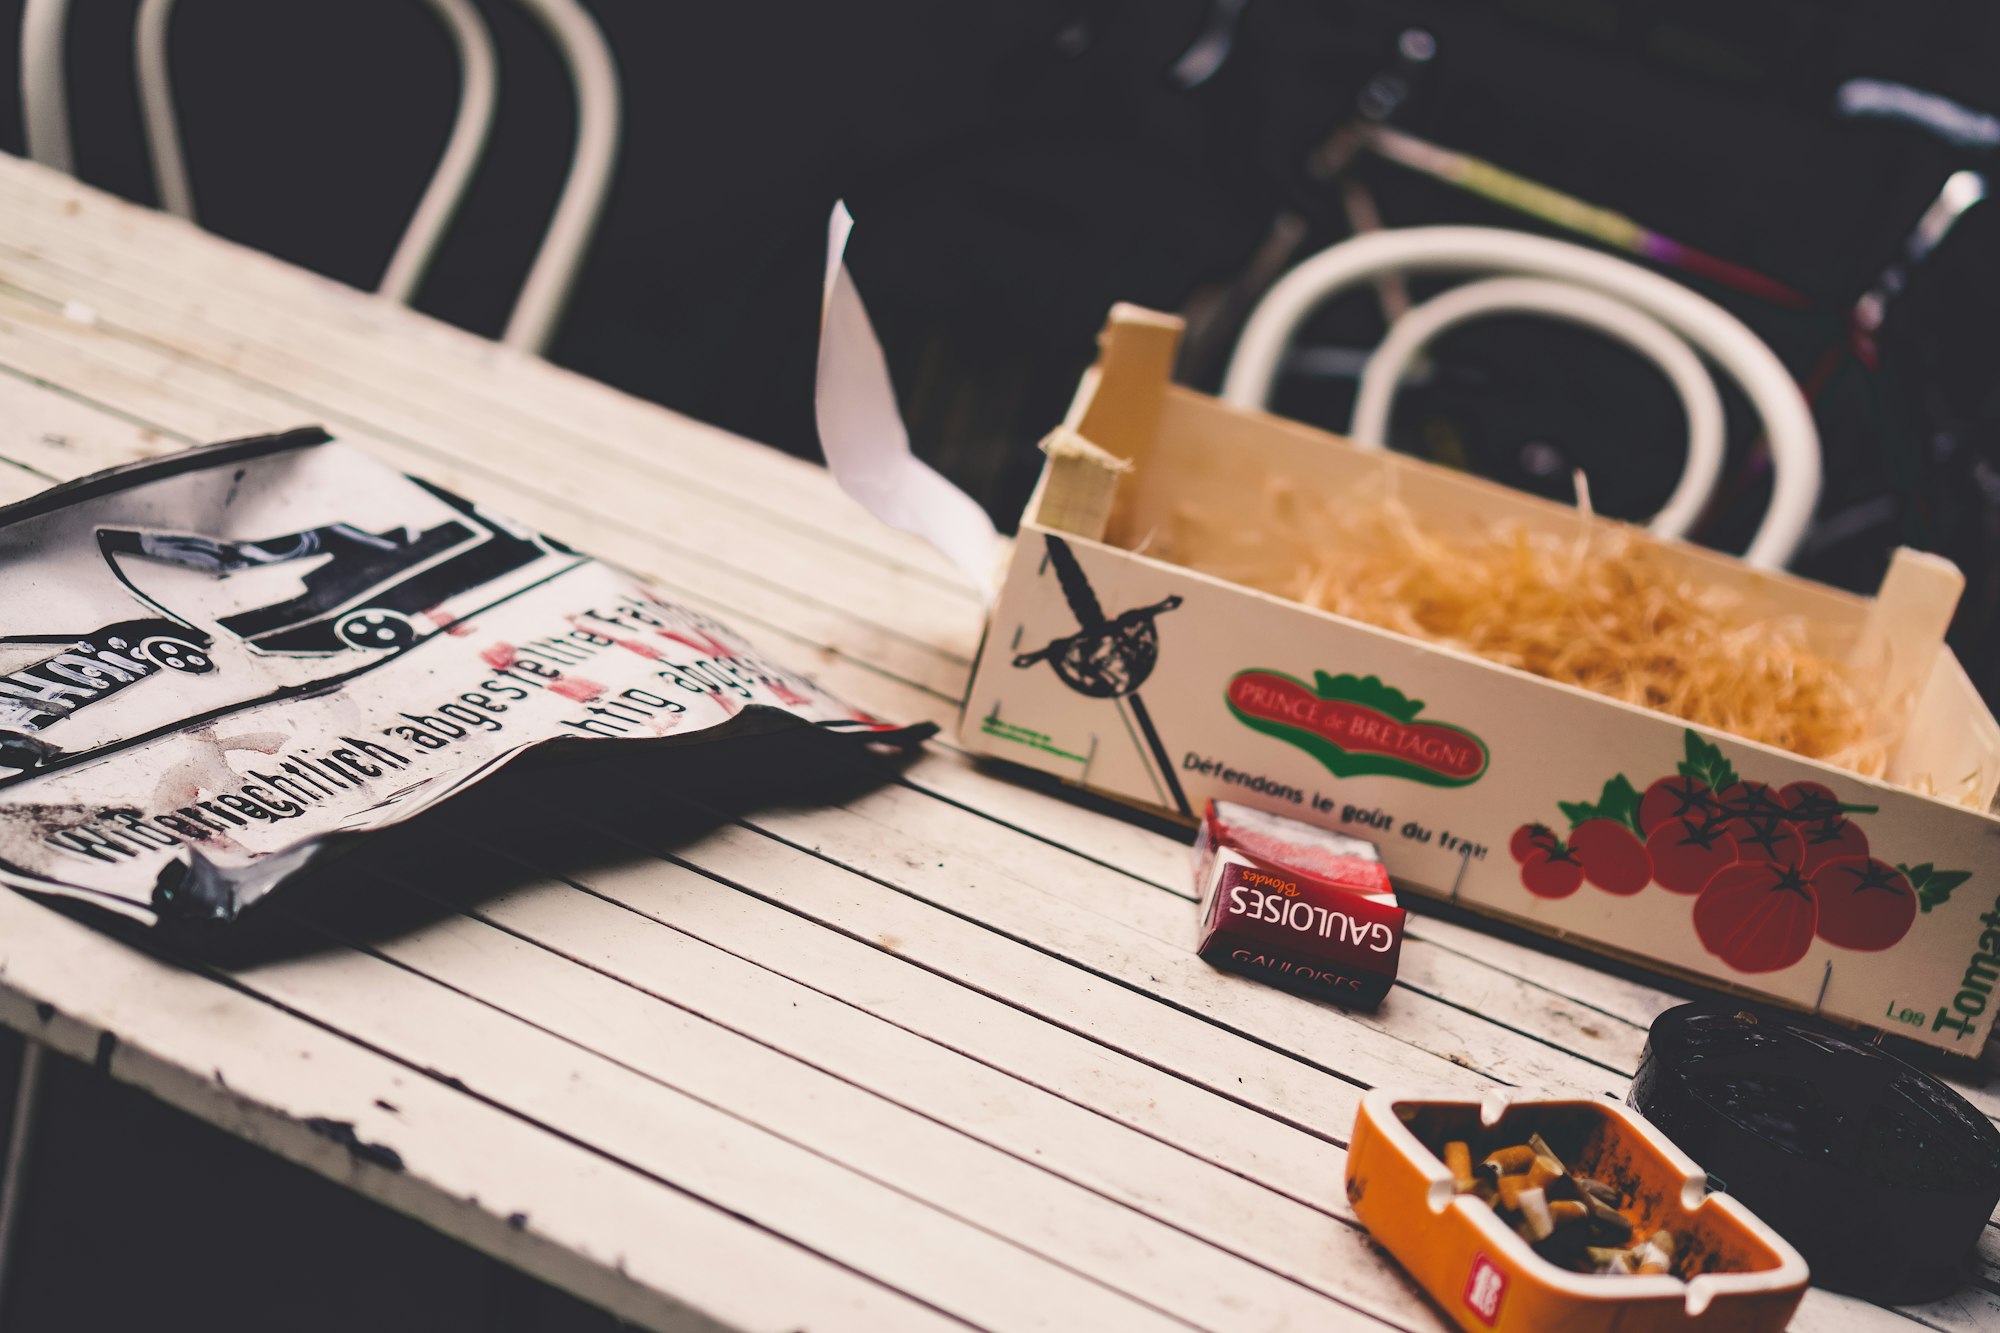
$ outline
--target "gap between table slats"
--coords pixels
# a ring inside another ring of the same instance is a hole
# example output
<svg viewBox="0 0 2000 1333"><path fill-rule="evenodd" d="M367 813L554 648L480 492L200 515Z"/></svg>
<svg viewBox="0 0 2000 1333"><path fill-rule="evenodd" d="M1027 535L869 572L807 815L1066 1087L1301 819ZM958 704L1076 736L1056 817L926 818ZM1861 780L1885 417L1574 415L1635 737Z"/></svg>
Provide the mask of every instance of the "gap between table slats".
<svg viewBox="0 0 2000 1333"><path fill-rule="evenodd" d="M362 946L597 1053L605 1053L743 1118L946 1206L966 1218L1006 1217L999 1205L1043 1198L1046 1174L1300 1284L1408 1327L1414 1292L1348 1226L899 1028L559 882L543 879L397 939ZM1238 1303L1275 1315L1297 1296L1259 1274L1139 1224L1130 1248L1147 1262L1187 1264L1197 1288L1159 1302L1187 1317L1207 1303L1226 1324ZM1031 1223L1025 1210L1010 1220L1061 1253L1105 1251L1133 1220L1065 1192L1041 1203L1062 1216ZM473 928L496 931L541 955L538 971L518 954L497 965L495 943L474 939ZM662 1004L676 1014L676 1038L639 1040L624 1025L659 1024ZM860 1139L837 1125L871 1116L889 1126ZM411 894L419 870L386 876ZM976 1140L1012 1162L966 1146ZM1134 1292L1156 1293L1134 1273ZM925 1156L952 1163L923 1168Z"/></svg>
<svg viewBox="0 0 2000 1333"><path fill-rule="evenodd" d="M934 1330L948 1326L939 1314L781 1238L584 1151L367 1048L194 972L153 959L15 894L0 897L0 1022L241 1137L645 1326L672 1331L729 1327L783 1333L809 1314L829 1328ZM358 1143L391 1146L401 1158L400 1170L366 1159L310 1125L351 1125ZM655 1249L630 1249L633 1236L651 1237Z"/></svg>

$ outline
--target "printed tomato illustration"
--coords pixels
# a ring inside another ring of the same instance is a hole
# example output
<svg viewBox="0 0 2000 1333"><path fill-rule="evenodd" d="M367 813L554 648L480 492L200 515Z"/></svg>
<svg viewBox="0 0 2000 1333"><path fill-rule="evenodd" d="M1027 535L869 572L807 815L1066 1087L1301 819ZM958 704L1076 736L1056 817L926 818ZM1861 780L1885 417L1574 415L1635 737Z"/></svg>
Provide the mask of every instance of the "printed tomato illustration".
<svg viewBox="0 0 2000 1333"><path fill-rule="evenodd" d="M1802 862L1804 842L1798 828L1780 818L1764 817L1752 819L1727 819L1721 825L1736 841L1739 859L1789 865Z"/></svg>
<svg viewBox="0 0 2000 1333"><path fill-rule="evenodd" d="M1831 788L1814 781L1799 781L1788 784L1779 791L1777 799L1787 812L1787 818L1799 823L1814 823L1837 817L1842 813L1838 798Z"/></svg>
<svg viewBox="0 0 2000 1333"><path fill-rule="evenodd" d="M1579 889L1583 880L1583 867L1573 852L1565 846L1558 844L1547 850L1535 849L1522 865L1522 882L1529 892L1541 897L1554 899L1568 897Z"/></svg>
<svg viewBox="0 0 2000 1333"><path fill-rule="evenodd" d="M1766 783L1752 780L1736 782L1717 791L1717 798L1729 821L1729 831L1741 839L1746 831L1761 822L1784 820L1790 813L1775 791Z"/></svg>
<svg viewBox="0 0 2000 1333"><path fill-rule="evenodd" d="M1794 866L1759 861L1736 863L1717 872L1698 897L1692 914L1697 935L1704 947L1737 972L1769 972L1789 967L1804 957L1813 940L1818 923L1818 902L1814 882Z"/></svg>
<svg viewBox="0 0 2000 1333"><path fill-rule="evenodd" d="M1698 779L1683 775L1659 779L1647 787L1640 802L1638 820L1641 831L1649 838L1662 824L1674 819L1705 819L1716 810L1716 803L1707 785Z"/></svg>
<svg viewBox="0 0 2000 1333"><path fill-rule="evenodd" d="M1813 874L1819 905L1817 930L1822 939L1845 948L1872 951L1890 948L1901 940L1913 924L1919 906L1909 878L1896 867L1872 857L1864 855L1829 860Z"/></svg>
<svg viewBox="0 0 2000 1333"><path fill-rule="evenodd" d="M1700 893L1715 873L1739 859L1735 838L1716 819L1697 822L1688 818L1677 818L1661 823L1649 837L1646 846L1653 868L1653 879L1669 891L1690 895Z"/></svg>
<svg viewBox="0 0 2000 1333"><path fill-rule="evenodd" d="M1832 860L1868 856L1870 851L1868 839L1858 824L1843 817L1836 817L1798 826L1803 842L1802 867L1809 872Z"/></svg>
<svg viewBox="0 0 2000 1333"><path fill-rule="evenodd" d="M1627 825L1606 818L1587 820L1575 829L1569 840L1570 849L1581 863L1584 877L1593 885L1610 893L1626 896L1640 892L1653 878L1653 869L1645 847Z"/></svg>
<svg viewBox="0 0 2000 1333"><path fill-rule="evenodd" d="M1551 850L1559 840L1555 832L1546 825L1538 822L1524 825L1515 831L1510 840L1509 849L1516 862L1525 862L1533 852Z"/></svg>
<svg viewBox="0 0 2000 1333"><path fill-rule="evenodd" d="M1809 779L1778 786L1739 774L1720 746L1690 728L1675 772L1638 789L1622 772L1607 779L1596 799L1556 801L1571 830L1566 839L1537 822L1516 829L1511 845L1528 892L1555 900L1573 895L1585 880L1615 895L1632 896L1654 881L1675 894L1695 896L1691 917L1702 946L1738 973L1779 971L1801 961L1817 937L1846 950L1879 951L1895 947L1910 934L1917 916L1933 911L1973 876L1969 871L1883 861L1869 834L1892 841L1896 830L1863 823L1880 808L1843 800L1830 785Z"/></svg>

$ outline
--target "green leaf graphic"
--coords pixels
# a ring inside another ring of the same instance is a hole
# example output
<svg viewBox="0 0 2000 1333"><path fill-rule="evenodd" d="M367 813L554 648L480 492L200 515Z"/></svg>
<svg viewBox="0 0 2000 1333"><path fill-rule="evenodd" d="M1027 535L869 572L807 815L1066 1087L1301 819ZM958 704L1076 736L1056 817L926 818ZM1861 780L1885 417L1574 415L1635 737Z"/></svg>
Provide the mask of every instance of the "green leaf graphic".
<svg viewBox="0 0 2000 1333"><path fill-rule="evenodd" d="M1927 913L1948 900L1953 890L1972 877L1969 871L1937 871L1930 862L1913 867L1899 864L1897 868L1905 874L1918 896L1921 911Z"/></svg>
<svg viewBox="0 0 2000 1333"><path fill-rule="evenodd" d="M1413 721L1423 710L1423 701L1410 699L1400 691L1385 684L1376 676L1357 677L1351 674L1331 675L1324 671L1315 671L1315 691L1319 697L1356 703L1376 710L1405 723Z"/></svg>
<svg viewBox="0 0 2000 1333"><path fill-rule="evenodd" d="M1586 802L1559 802L1558 806L1573 828L1596 816L1596 807Z"/></svg>
<svg viewBox="0 0 2000 1333"><path fill-rule="evenodd" d="M1573 828L1591 819L1608 819L1625 825L1636 833L1640 831L1638 816L1642 796L1624 775L1619 774L1606 782L1597 802L1558 802L1559 808L1569 820Z"/></svg>
<svg viewBox="0 0 2000 1333"><path fill-rule="evenodd" d="M1599 806L1603 817L1614 819L1637 831L1639 827L1638 813L1642 799L1641 795L1624 775L1620 774L1607 782L1600 797Z"/></svg>
<svg viewBox="0 0 2000 1333"><path fill-rule="evenodd" d="M1682 776L1702 782L1710 791L1719 792L1740 780L1733 767L1717 746L1704 740L1699 734L1690 729L1685 731L1686 759L1677 766Z"/></svg>

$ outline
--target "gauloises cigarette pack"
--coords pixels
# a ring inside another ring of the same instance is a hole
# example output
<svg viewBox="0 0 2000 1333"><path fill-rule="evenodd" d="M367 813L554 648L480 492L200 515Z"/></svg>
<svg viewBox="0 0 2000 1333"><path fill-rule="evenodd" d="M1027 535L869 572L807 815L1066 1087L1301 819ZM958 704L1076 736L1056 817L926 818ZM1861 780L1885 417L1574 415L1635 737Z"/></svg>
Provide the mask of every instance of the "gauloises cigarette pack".
<svg viewBox="0 0 2000 1333"><path fill-rule="evenodd" d="M1329 496L1394 494L1415 517L1449 531L1499 523L1568 536L1607 521L1404 456L1357 449L1327 433L1228 405L1169 382L1180 322L1124 306L1115 311L1028 508L976 667L962 724L965 746L1195 823L1211 800L1234 802L1375 842L1395 884L1713 984L1977 1057L2000 1007L2000 822L1988 811L2000 778L2000 728L1947 647L1931 590L1942 563L1900 556L1876 598L1860 597L1677 543L1658 543L1660 557L1764 616L1794 618L1833 654L1860 644L1887 656L1909 702L1884 777L1872 778L1261 592L1147 555L1179 512L1256 531L1267 486L1280 483Z"/></svg>
<svg viewBox="0 0 2000 1333"><path fill-rule="evenodd" d="M1199 831L1193 857L1203 920L1198 953L1218 966L1353 1007L1375 1007L1395 980L1406 912L1396 904L1388 876L1372 843L1233 803L1210 801Z"/></svg>

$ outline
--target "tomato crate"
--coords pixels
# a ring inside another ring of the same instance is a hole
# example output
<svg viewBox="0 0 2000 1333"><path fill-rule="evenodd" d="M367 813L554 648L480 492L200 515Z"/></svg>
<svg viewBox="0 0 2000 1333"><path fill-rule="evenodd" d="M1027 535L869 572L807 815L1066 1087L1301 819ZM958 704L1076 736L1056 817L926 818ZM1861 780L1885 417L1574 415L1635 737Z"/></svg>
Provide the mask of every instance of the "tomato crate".
<svg viewBox="0 0 2000 1333"><path fill-rule="evenodd" d="M1328 433L1228 404L1169 382L1180 321L1124 305L1114 310L1030 503L976 663L960 731L966 747L1192 822L1211 798L1238 802L1375 840L1396 885L1671 972L1976 1058L1990 1033L2000 975L2000 821L1990 812L2000 775L2000 727L1941 638L1962 579L1939 558L1901 551L1873 599L1747 565L1406 456L1358 449ZM1190 504L1218 524L1260 522L1254 497L1267 477L1328 496L1392 492L1417 516L1446 530L1503 523L1557 536L1614 527L1757 615L1801 620L1815 644L1885 672L1876 698L1901 701L1886 773L1877 779L1305 605L1144 554L1150 535ZM1710 810L1697 827L1687 803Z"/></svg>

